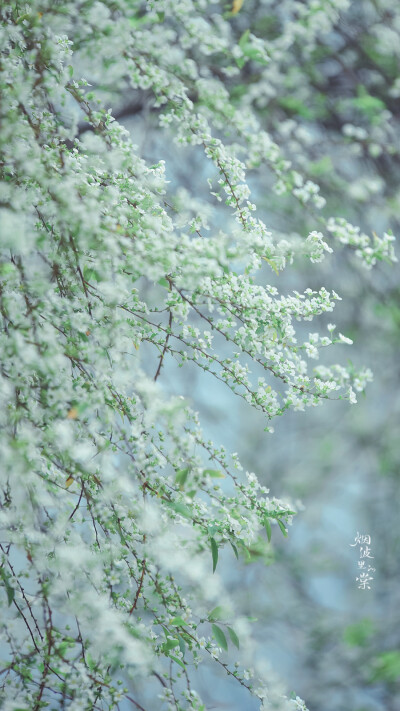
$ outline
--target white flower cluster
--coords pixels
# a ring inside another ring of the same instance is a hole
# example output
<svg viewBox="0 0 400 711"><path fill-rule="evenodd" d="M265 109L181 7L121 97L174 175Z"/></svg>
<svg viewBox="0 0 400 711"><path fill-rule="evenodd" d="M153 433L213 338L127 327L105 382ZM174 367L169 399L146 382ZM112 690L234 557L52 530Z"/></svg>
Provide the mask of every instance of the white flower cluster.
<svg viewBox="0 0 400 711"><path fill-rule="evenodd" d="M310 201L314 204L317 209L321 209L325 206L326 202L325 198L319 195L320 189L318 185L313 182L309 180L303 184L303 180L300 175L301 180L296 182L302 183L297 187L293 189L293 194L303 203L307 203Z"/></svg>
<svg viewBox="0 0 400 711"><path fill-rule="evenodd" d="M322 347L351 342L347 337L310 333L307 342L298 342L297 322L311 322L332 311L339 296L323 287L285 294L265 282L262 266L279 273L297 254L288 235L279 240L256 213L246 170L260 176L267 165L277 181L275 191L290 194L316 225L323 222L320 188L264 129L253 107L251 83L241 99L234 82L245 64L258 70L263 94L281 82L281 64L297 41L316 48L322 30L330 32L346 0L301 4L286 0L277 12L286 29L276 40L266 42L248 30L239 38L234 25L205 0L163 0L139 2L89 0L78 7L73 1L31 0L2 4L2 64L0 302L2 329L0 336L0 454L0 573L4 593L0 598L0 630L6 653L0 669L3 708L99 708L112 709L123 699L143 709L124 684L159 680L152 703L203 711L204 704L192 685L198 663L208 658L262 703L284 708L305 708L300 698L289 702L279 684L266 686L260 675L231 661L249 631L245 620L233 615L230 597L218 573L219 551L226 546L234 558L254 559L254 547L269 562L271 536L286 535L296 510L290 501L272 497L253 472L243 476L239 459L204 437L196 413L187 406L173 377L160 387L167 361L199 368L264 414L269 432L272 418L335 398L354 399L372 377L371 372L338 365L310 367ZM176 144L203 157L205 198L168 182L164 160L150 166L110 108L127 93L142 110L157 113L161 126L174 134ZM331 218L326 229L340 242L352 246L368 266L379 260L395 261L391 234L372 240L344 220ZM332 251L319 231L309 228L303 246L313 263ZM301 21L285 22L299 13Z"/></svg>
<svg viewBox="0 0 400 711"><path fill-rule="evenodd" d="M331 253L333 252L332 248L324 241L322 233L317 231L312 231L309 235L306 240L306 247L308 250L308 255L312 263L321 262L325 256L324 252Z"/></svg>
<svg viewBox="0 0 400 711"><path fill-rule="evenodd" d="M330 218L327 223L327 230L337 239L343 244L356 247L356 254L362 258L365 266L369 268L375 265L378 259L393 262L397 261L394 251L394 247L393 243L395 239L393 235L385 232L380 239L375 233L372 241L365 233L360 232L360 228L349 223L343 218Z"/></svg>

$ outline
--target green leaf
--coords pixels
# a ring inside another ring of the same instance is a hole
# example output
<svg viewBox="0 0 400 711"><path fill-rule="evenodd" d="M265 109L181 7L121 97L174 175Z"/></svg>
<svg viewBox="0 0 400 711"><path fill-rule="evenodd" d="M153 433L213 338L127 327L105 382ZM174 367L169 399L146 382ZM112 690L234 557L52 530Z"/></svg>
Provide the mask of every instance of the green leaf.
<svg viewBox="0 0 400 711"><path fill-rule="evenodd" d="M271 529L271 525L267 516L264 520L264 525L266 530L268 541L269 543L271 540L271 536L272 532Z"/></svg>
<svg viewBox="0 0 400 711"><path fill-rule="evenodd" d="M291 113L302 117L306 119L312 119L312 111L304 104L302 100L292 96L288 96L279 98L279 103L282 108Z"/></svg>
<svg viewBox="0 0 400 711"><path fill-rule="evenodd" d="M243 49L245 56L254 61L255 61L264 66L268 65L268 61L264 58L262 54L257 48L250 45L249 45Z"/></svg>
<svg viewBox="0 0 400 711"><path fill-rule="evenodd" d="M279 276L279 272L276 266L273 262L273 261L268 258L264 256L262 256L262 259L268 263L275 273ZM275 338L274 339L275 341Z"/></svg>
<svg viewBox="0 0 400 711"><path fill-rule="evenodd" d="M130 23L135 29L150 22L149 18L147 16L144 16L140 17L130 17L129 20Z"/></svg>
<svg viewBox="0 0 400 711"><path fill-rule="evenodd" d="M176 647L177 647L179 643L177 639L168 639L162 646L162 648L164 652L167 652Z"/></svg>
<svg viewBox="0 0 400 711"><path fill-rule="evenodd" d="M70 644L69 643L64 641L57 647L56 651L57 653L60 657L64 657L65 654L68 650L70 646Z"/></svg>
<svg viewBox="0 0 400 711"><path fill-rule="evenodd" d="M170 288L170 286L166 278L162 277L164 278L159 279L157 283L162 286L168 289Z"/></svg>
<svg viewBox="0 0 400 711"><path fill-rule="evenodd" d="M24 13L17 18L16 23L16 24L20 24L21 23L25 20L31 19L28 13Z"/></svg>
<svg viewBox="0 0 400 711"><path fill-rule="evenodd" d="M382 112L386 107L385 103L380 99L369 94L364 86L359 85L357 89L358 97L351 99L351 102L355 108L367 116L367 118L372 119L378 114Z"/></svg>
<svg viewBox="0 0 400 711"><path fill-rule="evenodd" d="M183 504L179 502L171 501L165 502L168 507L169 507L177 513L185 517L186 518L192 518L192 513L188 507Z"/></svg>
<svg viewBox="0 0 400 711"><path fill-rule="evenodd" d="M182 490L187 479L189 472L189 467L186 467L186 468L178 470L175 477L175 481Z"/></svg>
<svg viewBox="0 0 400 711"><path fill-rule="evenodd" d="M228 627L228 630L230 638L232 642L236 647L238 650L240 646L239 639L237 635L234 630L230 627Z"/></svg>
<svg viewBox="0 0 400 711"><path fill-rule="evenodd" d="M373 621L369 618L365 618L357 622L350 625L345 628L343 635L344 640L347 645L354 647L358 646L363 647L367 645L369 639L374 633L374 626Z"/></svg>
<svg viewBox="0 0 400 711"><path fill-rule="evenodd" d="M88 266L84 266L83 271L83 276L85 281L88 282L95 281L99 281L99 276L97 272L92 268Z"/></svg>
<svg viewBox="0 0 400 711"><path fill-rule="evenodd" d="M216 606L208 615L208 619L211 621L221 620L222 619L226 616L225 612L225 608L221 606Z"/></svg>
<svg viewBox="0 0 400 711"><path fill-rule="evenodd" d="M6 572L4 568L5 567L0 567L0 576L3 580L7 596L8 602L8 606L10 606L11 605L13 601L15 596L15 592L9 582L9 577L10 577Z"/></svg>
<svg viewBox="0 0 400 711"><path fill-rule="evenodd" d="M0 273L4 275L13 272L15 268L13 264L9 263L4 263L0 265Z"/></svg>
<svg viewBox="0 0 400 711"><path fill-rule="evenodd" d="M383 681L392 684L396 683L400 678L400 652L396 650L381 653L372 659L372 667L370 678L372 682Z"/></svg>
<svg viewBox="0 0 400 711"><path fill-rule="evenodd" d="M331 157L329 155L321 157L322 158L309 164L309 169L312 174L317 177L320 176L325 175L328 173L332 173L334 169Z"/></svg>
<svg viewBox="0 0 400 711"><path fill-rule="evenodd" d="M85 657L88 668L89 666L90 671L94 671L96 667L96 663L91 656L87 651Z"/></svg>
<svg viewBox="0 0 400 711"><path fill-rule="evenodd" d="M224 649L226 652L228 648L228 646L227 641L224 633L222 629L215 624L212 624L212 629L214 637L218 645Z"/></svg>
<svg viewBox="0 0 400 711"><path fill-rule="evenodd" d="M203 473L206 475L210 476L212 478L225 478L225 474L224 474L220 471L219 470L205 469Z"/></svg>
<svg viewBox="0 0 400 711"><path fill-rule="evenodd" d="M181 635L178 635L178 641L180 650L183 655L185 654L186 649L186 645L184 640Z"/></svg>
<svg viewBox="0 0 400 711"><path fill-rule="evenodd" d="M247 45L250 33L250 31L248 28L242 35L238 42L239 46L242 50L243 52L244 47Z"/></svg>
<svg viewBox="0 0 400 711"><path fill-rule="evenodd" d="M216 542L213 536L210 540L212 556L213 564L213 574L215 571L217 566L218 558L218 547Z"/></svg>
<svg viewBox="0 0 400 711"><path fill-rule="evenodd" d="M236 559L239 559L239 556L237 548L231 541L230 543L232 548L234 552Z"/></svg>
<svg viewBox="0 0 400 711"><path fill-rule="evenodd" d="M260 51L257 47L253 45L251 41L249 43L250 30L246 30L241 37L238 43L241 50L244 56L263 65L267 65L268 63L265 59ZM240 57L235 60L240 69L247 60L242 57Z"/></svg>
<svg viewBox="0 0 400 711"><path fill-rule="evenodd" d="M177 616L170 620L169 624L175 626L182 626L186 625L186 623L184 619L180 616Z"/></svg>
<svg viewBox="0 0 400 711"><path fill-rule="evenodd" d="M276 519L279 526L281 530L283 535L286 537L288 536L288 534L284 524L280 519Z"/></svg>
<svg viewBox="0 0 400 711"><path fill-rule="evenodd" d="M185 664L178 658L174 656L170 655L170 659L172 659L174 661L183 668L185 669Z"/></svg>

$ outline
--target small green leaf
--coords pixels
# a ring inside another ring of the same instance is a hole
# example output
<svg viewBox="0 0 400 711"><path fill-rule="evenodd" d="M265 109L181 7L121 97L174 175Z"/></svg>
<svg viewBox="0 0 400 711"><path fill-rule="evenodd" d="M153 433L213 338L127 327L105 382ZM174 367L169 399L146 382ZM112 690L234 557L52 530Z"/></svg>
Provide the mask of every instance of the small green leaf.
<svg viewBox="0 0 400 711"><path fill-rule="evenodd" d="M213 574L215 571L217 566L218 558L218 547L214 538L212 537L210 540L212 556L213 566Z"/></svg>
<svg viewBox="0 0 400 711"><path fill-rule="evenodd" d="M83 271L83 276L85 281L88 282L95 281L99 281L99 276L97 272L92 268L88 266L84 266Z"/></svg>
<svg viewBox="0 0 400 711"><path fill-rule="evenodd" d="M371 669L370 678L371 682L382 681L392 684L396 683L400 678L400 652L396 650L393 650L385 652L379 654L371 660Z"/></svg>
<svg viewBox="0 0 400 711"><path fill-rule="evenodd" d="M238 650L240 646L240 645L238 636L232 628L228 627L228 630L230 638L232 642L236 647Z"/></svg>
<svg viewBox="0 0 400 711"><path fill-rule="evenodd" d="M261 64L265 66L268 64L268 61L264 58L262 54L257 48L250 45L245 46L242 50L246 57Z"/></svg>
<svg viewBox="0 0 400 711"><path fill-rule="evenodd" d="M87 651L85 657L87 665L91 671L94 671L96 667L96 663L91 656Z"/></svg>
<svg viewBox="0 0 400 711"><path fill-rule="evenodd" d="M218 470L207 469L202 472L206 475L210 476L212 478L225 478L225 476L222 472Z"/></svg>
<svg viewBox="0 0 400 711"><path fill-rule="evenodd" d="M223 619L225 616L225 609L221 606L217 606L209 613L208 618L210 621L214 621Z"/></svg>
<svg viewBox="0 0 400 711"><path fill-rule="evenodd" d="M350 646L360 647L367 646L369 639L375 633L373 621L369 618L363 618L362 620L346 627L344 631L343 636L345 643Z"/></svg>
<svg viewBox="0 0 400 711"><path fill-rule="evenodd" d="M226 652L228 648L228 646L227 641L224 633L221 628L216 625L217 624L212 624L212 629L214 637L218 645L224 649Z"/></svg>
<svg viewBox="0 0 400 711"><path fill-rule="evenodd" d="M70 644L69 643L64 641L57 647L56 652L60 657L64 657L70 646Z"/></svg>
<svg viewBox="0 0 400 711"><path fill-rule="evenodd" d="M288 534L284 524L283 523L280 519L276 519L279 526L281 530L283 535L286 537L288 536Z"/></svg>
<svg viewBox="0 0 400 711"><path fill-rule="evenodd" d="M164 652L167 652L176 647L177 647L179 643L177 639L169 639L164 643L162 647Z"/></svg>
<svg viewBox="0 0 400 711"><path fill-rule="evenodd" d="M271 525L267 516L264 520L264 525L266 530L268 541L269 543L271 540L271 533L272 533L271 529Z"/></svg>
<svg viewBox="0 0 400 711"><path fill-rule="evenodd" d="M159 279L157 283L162 286L169 289L170 287L170 286L166 278L162 277L164 278Z"/></svg>
<svg viewBox="0 0 400 711"><path fill-rule="evenodd" d="M243 57L256 61L264 65L268 63L258 48L253 45L251 41L249 41L250 31L246 30L241 37L238 43L241 50L244 56L236 59L236 63L240 68L244 65L246 61Z"/></svg>
<svg viewBox="0 0 400 711"><path fill-rule="evenodd" d="M174 656L170 655L170 659L172 659L174 661L183 668L185 669L185 664L178 658Z"/></svg>
<svg viewBox="0 0 400 711"><path fill-rule="evenodd" d="M262 259L268 263L277 275L278 276L279 276L279 272L276 266L273 262L273 261L264 256L262 256Z"/></svg>
<svg viewBox="0 0 400 711"><path fill-rule="evenodd" d="M358 97L351 99L353 106L367 116L370 120L383 111L386 107L385 103L380 99L369 94L364 86L360 85L357 88Z"/></svg>
<svg viewBox="0 0 400 711"><path fill-rule="evenodd" d="M243 50L243 48L247 45L250 33L250 31L248 28L242 35L238 43L240 48Z"/></svg>
<svg viewBox="0 0 400 711"><path fill-rule="evenodd" d="M8 602L8 606L10 606L11 605L13 601L15 596L15 592L9 582L9 577L10 577L6 572L4 568L5 567L0 567L0 576L3 580L6 591Z"/></svg>
<svg viewBox="0 0 400 711"><path fill-rule="evenodd" d="M28 13L24 13L17 18L16 23L17 24L19 24L23 22L24 20L29 19L29 15Z"/></svg>
<svg viewBox="0 0 400 711"><path fill-rule="evenodd" d="M178 635L178 637L179 647L182 654L184 655L186 650L186 645L184 639L183 640L182 636Z"/></svg>
<svg viewBox="0 0 400 711"><path fill-rule="evenodd" d="M192 514L189 508L180 502L169 501L164 503L177 513L185 517L186 518L191 518Z"/></svg>
<svg viewBox="0 0 400 711"><path fill-rule="evenodd" d="M0 273L4 275L13 272L15 268L13 264L8 263L4 263L0 265Z"/></svg>
<svg viewBox="0 0 400 711"><path fill-rule="evenodd" d="M180 616L177 616L170 620L169 624L175 626L182 626L186 624L185 620Z"/></svg>
<svg viewBox="0 0 400 711"><path fill-rule="evenodd" d="M182 490L187 479L189 472L189 467L186 467L186 468L178 470L176 473L175 480Z"/></svg>

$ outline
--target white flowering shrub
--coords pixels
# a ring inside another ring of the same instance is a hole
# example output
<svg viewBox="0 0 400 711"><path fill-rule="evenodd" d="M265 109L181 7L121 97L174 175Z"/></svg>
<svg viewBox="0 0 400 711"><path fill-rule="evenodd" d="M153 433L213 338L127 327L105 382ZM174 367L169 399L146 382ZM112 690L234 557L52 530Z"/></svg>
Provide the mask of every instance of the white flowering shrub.
<svg viewBox="0 0 400 711"><path fill-rule="evenodd" d="M305 337L297 322L322 322L341 297L323 287L283 293L268 282L288 266L307 257L313 265L328 257L336 244L347 244L368 268L380 260L395 261L392 234L367 236L339 214L329 214L320 188L298 164L294 168L272 134L264 129L259 104L272 77L279 78L292 42L299 41L311 51L321 30L329 32L346 2L281 3L276 20L284 23L279 37L265 40L253 34L237 0L231 10L200 0L33 1L2 3L2 63L0 304L1 316L1 502L0 515L1 639L0 698L6 711L51 709L206 709L196 689L197 665L208 659L257 699L262 709L306 709L300 697L287 698L286 692L252 659L248 620L235 613L218 567L219 554L225 548L233 558L252 559L252 550L266 550L275 537L287 534L297 506L270 494L254 473L243 473L238 457L204 436L198 415L179 394L179 383L166 378L169 362L202 370L208 388L216 378L265 417L265 431L273 432L273 420L290 409L303 410L336 398L354 402L372 376L370 369L316 361L322 349L352 342L329 323ZM125 97L147 111L182 146L204 154L208 200L169 184L165 163L148 164L109 106ZM307 234L273 234L252 202L250 186L268 170L274 177L274 195L289 195L313 223ZM343 131L348 140L364 141L351 127ZM240 82L255 65L255 81ZM154 693L147 708L140 694Z"/></svg>

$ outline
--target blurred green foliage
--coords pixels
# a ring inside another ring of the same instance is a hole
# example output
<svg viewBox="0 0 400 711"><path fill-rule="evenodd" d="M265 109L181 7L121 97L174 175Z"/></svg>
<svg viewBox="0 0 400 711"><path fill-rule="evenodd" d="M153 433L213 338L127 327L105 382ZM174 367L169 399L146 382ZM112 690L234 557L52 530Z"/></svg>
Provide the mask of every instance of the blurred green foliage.
<svg viewBox="0 0 400 711"><path fill-rule="evenodd" d="M370 682L383 681L390 683L395 683L396 681L400 681L400 651L395 650L387 652L383 652L375 657L372 662L372 670L370 676Z"/></svg>
<svg viewBox="0 0 400 711"><path fill-rule="evenodd" d="M358 622L346 627L343 634L343 639L348 646L355 647L365 647L374 633L375 629L373 622L370 618L364 618Z"/></svg>

